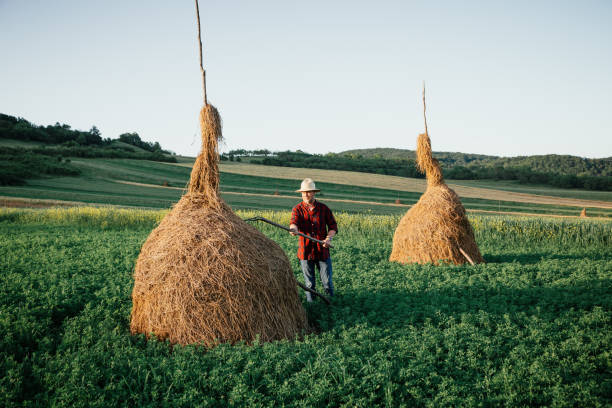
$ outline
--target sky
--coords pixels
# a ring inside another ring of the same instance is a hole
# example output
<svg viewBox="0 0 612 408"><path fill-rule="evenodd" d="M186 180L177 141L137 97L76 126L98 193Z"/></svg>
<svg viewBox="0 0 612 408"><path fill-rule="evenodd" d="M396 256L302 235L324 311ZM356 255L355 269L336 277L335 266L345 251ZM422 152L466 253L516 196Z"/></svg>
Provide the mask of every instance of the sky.
<svg viewBox="0 0 612 408"><path fill-rule="evenodd" d="M236 149L302 150L314 154L375 147L415 149L417 135L423 131L422 85L426 82L427 120L433 150L505 156L563 154L592 158L612 157L612 0L550 1L434 1L332 1L266 1L200 0L200 7L208 97L222 115L224 139L221 151ZM144 141L158 141L163 148L194 157L200 149L198 113L203 103L194 1L144 1L0 0L0 112L45 125L61 122L83 131L96 125L104 137L115 138L126 132L137 132Z"/></svg>

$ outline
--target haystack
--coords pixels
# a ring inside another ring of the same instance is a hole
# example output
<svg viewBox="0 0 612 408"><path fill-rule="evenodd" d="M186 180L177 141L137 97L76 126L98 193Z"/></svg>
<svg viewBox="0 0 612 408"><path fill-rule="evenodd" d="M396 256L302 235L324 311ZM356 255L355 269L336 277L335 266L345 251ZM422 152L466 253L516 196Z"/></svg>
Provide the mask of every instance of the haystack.
<svg viewBox="0 0 612 408"><path fill-rule="evenodd" d="M180 344L202 343L209 347L221 342L254 341L257 335L263 341L293 338L308 328L306 316L297 292L297 283L286 255L278 245L238 217L221 198L218 190L219 180L217 142L221 135L221 126L218 111L211 105L207 105L201 110L202 150L194 165L187 193L179 201L146 240L137 261L134 275L135 283L132 295L131 332L149 334Z"/></svg>
<svg viewBox="0 0 612 408"><path fill-rule="evenodd" d="M297 283L287 256L278 245L238 217L219 196L218 142L222 137L221 120L217 109L208 103L206 92L206 76L203 64L198 0L195 0L204 101L200 114L202 149L193 166L187 192L148 237L142 248L136 263L132 296L133 304L130 327L132 333L154 334L173 343L185 344L198 343L211 347L220 342L253 342L258 336L261 342L293 338L308 329L306 315L298 296Z"/></svg>
<svg viewBox="0 0 612 408"><path fill-rule="evenodd" d="M417 165L420 171L426 173L427 183L427 189L416 204L404 215L395 231L390 261L394 261L402 263L430 263L451 262L457 264L463 264L470 261L468 257L475 263L484 262L474 238L474 232L466 216L465 210L457 194L445 184L439 162L432 157L431 143L427 132L419 135L417 142Z"/></svg>
<svg viewBox="0 0 612 408"><path fill-rule="evenodd" d="M580 218L585 218L589 217L587 215L586 208L581 209Z"/></svg>

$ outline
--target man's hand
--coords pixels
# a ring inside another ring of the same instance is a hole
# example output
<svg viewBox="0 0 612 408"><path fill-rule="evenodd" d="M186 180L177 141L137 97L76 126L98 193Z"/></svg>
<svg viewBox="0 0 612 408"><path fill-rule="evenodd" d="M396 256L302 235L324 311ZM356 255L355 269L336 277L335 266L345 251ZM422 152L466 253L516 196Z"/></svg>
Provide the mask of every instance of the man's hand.
<svg viewBox="0 0 612 408"><path fill-rule="evenodd" d="M295 224L291 224L290 227L290 233L292 236L296 236L296 234L298 231L298 229L296 225Z"/></svg>
<svg viewBox="0 0 612 408"><path fill-rule="evenodd" d="M327 236L325 240L324 239L324 244L322 245L326 248L330 248L329 247L331 244L332 237L331 236Z"/></svg>

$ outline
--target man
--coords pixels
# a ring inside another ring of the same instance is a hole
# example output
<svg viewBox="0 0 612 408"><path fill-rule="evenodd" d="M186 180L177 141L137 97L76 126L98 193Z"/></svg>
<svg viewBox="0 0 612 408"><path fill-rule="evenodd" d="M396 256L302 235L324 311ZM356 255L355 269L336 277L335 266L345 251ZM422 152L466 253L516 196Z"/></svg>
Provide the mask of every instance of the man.
<svg viewBox="0 0 612 408"><path fill-rule="evenodd" d="M326 205L315 200L315 194L321 190L316 189L314 181L308 177L302 181L300 189L295 191L301 193L303 201L293 208L290 224L290 233L295 236L299 232L325 242L321 244L300 236L297 256L300 262L307 288L315 289L315 268L319 269L321 281L325 291L330 296L334 296L334 287L332 281L332 264L329 249L332 239L338 231L337 224L331 211ZM312 296L311 292L306 292L307 301L312 303Z"/></svg>

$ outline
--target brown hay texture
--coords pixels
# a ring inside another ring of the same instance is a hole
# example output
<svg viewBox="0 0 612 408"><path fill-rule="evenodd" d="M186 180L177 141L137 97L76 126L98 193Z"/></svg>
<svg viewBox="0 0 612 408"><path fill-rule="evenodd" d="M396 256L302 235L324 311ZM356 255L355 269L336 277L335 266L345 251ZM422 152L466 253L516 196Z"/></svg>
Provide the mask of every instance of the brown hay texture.
<svg viewBox="0 0 612 408"><path fill-rule="evenodd" d="M220 342L252 342L259 336L260 341L291 339L308 330L306 315L297 292L297 283L287 256L279 245L239 218L219 196L218 141L221 137L221 121L217 110L211 105L207 105L201 110L202 150L193 167L188 191L154 230L144 244L136 263L132 296L131 333L153 334L172 343L187 344L198 343L211 347Z"/></svg>
<svg viewBox="0 0 612 408"><path fill-rule="evenodd" d="M417 203L404 215L395 231L390 261L405 263L432 263L451 262L457 264L463 264L469 261L461 252L460 247L476 263L485 262L475 241L473 230L467 218L465 210L457 194L445 184L439 162L432 155L430 137L425 133L418 136L417 143L417 164L420 170L426 173L428 187Z"/></svg>

